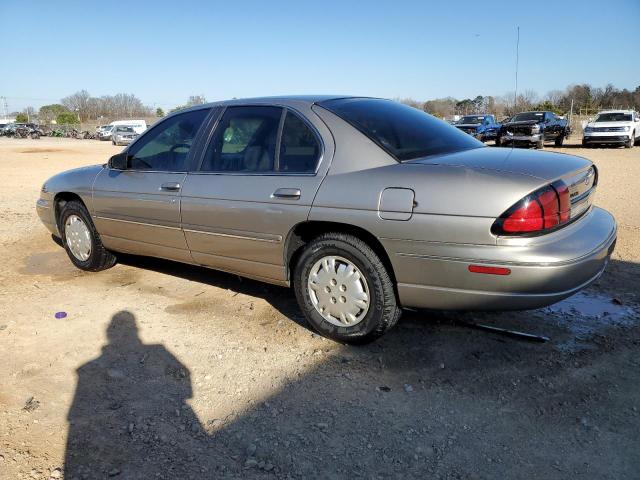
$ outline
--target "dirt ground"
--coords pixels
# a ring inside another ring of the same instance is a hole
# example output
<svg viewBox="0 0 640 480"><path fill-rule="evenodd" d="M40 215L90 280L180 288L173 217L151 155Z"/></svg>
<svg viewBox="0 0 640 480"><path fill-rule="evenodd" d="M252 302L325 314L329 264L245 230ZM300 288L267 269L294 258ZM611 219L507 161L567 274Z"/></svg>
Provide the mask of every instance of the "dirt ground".
<svg viewBox="0 0 640 480"><path fill-rule="evenodd" d="M43 478L285 478L608 479L639 478L640 457L640 149L582 149L570 144L560 151L593 159L601 173L596 203L614 213L619 224L619 238L612 262L598 283L569 300L544 310L510 313L406 312L397 327L371 346L353 348L326 341L306 328L291 291L216 272L171 262L127 256L112 269L94 274L76 270L36 217L35 204L42 182L54 173L77 166L103 162L120 148L105 142L65 139L16 140L0 138L0 251L3 267L0 271L0 479ZM550 336L547 343L528 342L471 328L463 323L473 321Z"/></svg>

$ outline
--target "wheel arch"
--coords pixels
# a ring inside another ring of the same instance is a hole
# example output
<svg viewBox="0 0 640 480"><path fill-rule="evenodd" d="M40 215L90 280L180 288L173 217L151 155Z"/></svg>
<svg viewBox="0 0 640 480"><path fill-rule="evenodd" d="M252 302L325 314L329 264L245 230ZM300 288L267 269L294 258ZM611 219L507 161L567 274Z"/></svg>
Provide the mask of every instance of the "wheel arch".
<svg viewBox="0 0 640 480"><path fill-rule="evenodd" d="M87 205L81 197L82 196L72 192L65 191L59 192L54 196L54 203L53 201L55 220L59 230L60 229L59 220L62 209L67 202L72 201L78 201L82 203L86 209Z"/></svg>
<svg viewBox="0 0 640 480"><path fill-rule="evenodd" d="M305 245L315 238L322 234L332 232L350 234L360 239L369 245L379 257L385 266L394 284L394 289L396 284L396 278L390 258L386 250L378 238L366 229L350 224L326 221L309 220L296 224L291 230L287 236L285 243L284 255L285 265L287 270L288 280L291 281L293 271L302 252Z"/></svg>

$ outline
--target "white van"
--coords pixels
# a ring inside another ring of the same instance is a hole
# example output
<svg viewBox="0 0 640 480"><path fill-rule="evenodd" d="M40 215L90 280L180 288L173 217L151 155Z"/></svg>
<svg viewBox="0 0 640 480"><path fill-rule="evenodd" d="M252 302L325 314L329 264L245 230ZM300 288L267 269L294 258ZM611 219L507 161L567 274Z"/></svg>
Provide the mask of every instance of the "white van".
<svg viewBox="0 0 640 480"><path fill-rule="evenodd" d="M131 126L137 134L141 134L147 129L147 125L145 120L122 120L118 121L114 121L109 124L112 126Z"/></svg>

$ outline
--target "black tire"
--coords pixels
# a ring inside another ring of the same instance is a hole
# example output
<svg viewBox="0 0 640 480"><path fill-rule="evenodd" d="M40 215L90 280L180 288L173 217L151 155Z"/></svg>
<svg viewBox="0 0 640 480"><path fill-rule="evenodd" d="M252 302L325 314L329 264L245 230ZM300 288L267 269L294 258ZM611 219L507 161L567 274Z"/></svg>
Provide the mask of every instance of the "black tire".
<svg viewBox="0 0 640 480"><path fill-rule="evenodd" d="M81 270L90 271L99 271L107 269L115 265L117 259L114 254L109 251L105 248L86 208L82 202L75 200L65 202L61 209L58 221L59 230L61 235L63 245L69 257L74 265ZM70 215L76 215L83 221L88 228L91 241L91 250L88 258L84 262L74 256L69 247L66 237L65 227L66 221Z"/></svg>
<svg viewBox="0 0 640 480"><path fill-rule="evenodd" d="M635 142L633 136L633 134L625 144L625 148L631 148L633 147Z"/></svg>
<svg viewBox="0 0 640 480"><path fill-rule="evenodd" d="M116 142L112 140L112 145L116 146L118 144Z"/></svg>
<svg viewBox="0 0 640 480"><path fill-rule="evenodd" d="M393 282L387 269L380 258L367 243L352 235L337 232L323 234L307 244L297 262L295 268L293 282L296 297L299 305L309 323L319 334L340 342L352 344L364 344L375 340L396 324L401 314L396 296ZM308 279L312 268L322 258L331 255L339 256L353 263L362 273L366 280L369 291L369 309L360 322L352 326L339 326L332 324L323 318L313 305L307 286Z"/></svg>
<svg viewBox="0 0 640 480"><path fill-rule="evenodd" d="M495 146L501 146L501 139L500 135L498 135L495 140Z"/></svg>
<svg viewBox="0 0 640 480"><path fill-rule="evenodd" d="M583 139L582 142L582 147L585 148L590 148L591 146L587 141Z"/></svg>
<svg viewBox="0 0 640 480"><path fill-rule="evenodd" d="M538 149L543 149L544 147L544 141L542 138L541 140L537 141L535 145L535 148Z"/></svg>
<svg viewBox="0 0 640 480"><path fill-rule="evenodd" d="M556 138L554 143L555 147L562 147L564 140L564 134L561 134Z"/></svg>

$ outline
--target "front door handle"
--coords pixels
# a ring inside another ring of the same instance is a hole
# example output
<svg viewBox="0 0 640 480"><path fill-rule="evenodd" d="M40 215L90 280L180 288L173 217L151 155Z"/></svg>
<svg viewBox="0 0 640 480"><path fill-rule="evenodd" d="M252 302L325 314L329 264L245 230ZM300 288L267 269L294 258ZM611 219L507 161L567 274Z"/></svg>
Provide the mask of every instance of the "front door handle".
<svg viewBox="0 0 640 480"><path fill-rule="evenodd" d="M167 191L179 191L181 187L180 183L176 182L166 182L168 183L164 183L160 186L160 190Z"/></svg>
<svg viewBox="0 0 640 480"><path fill-rule="evenodd" d="M272 198L295 199L299 199L301 195L301 190L298 188L279 188L272 194Z"/></svg>

